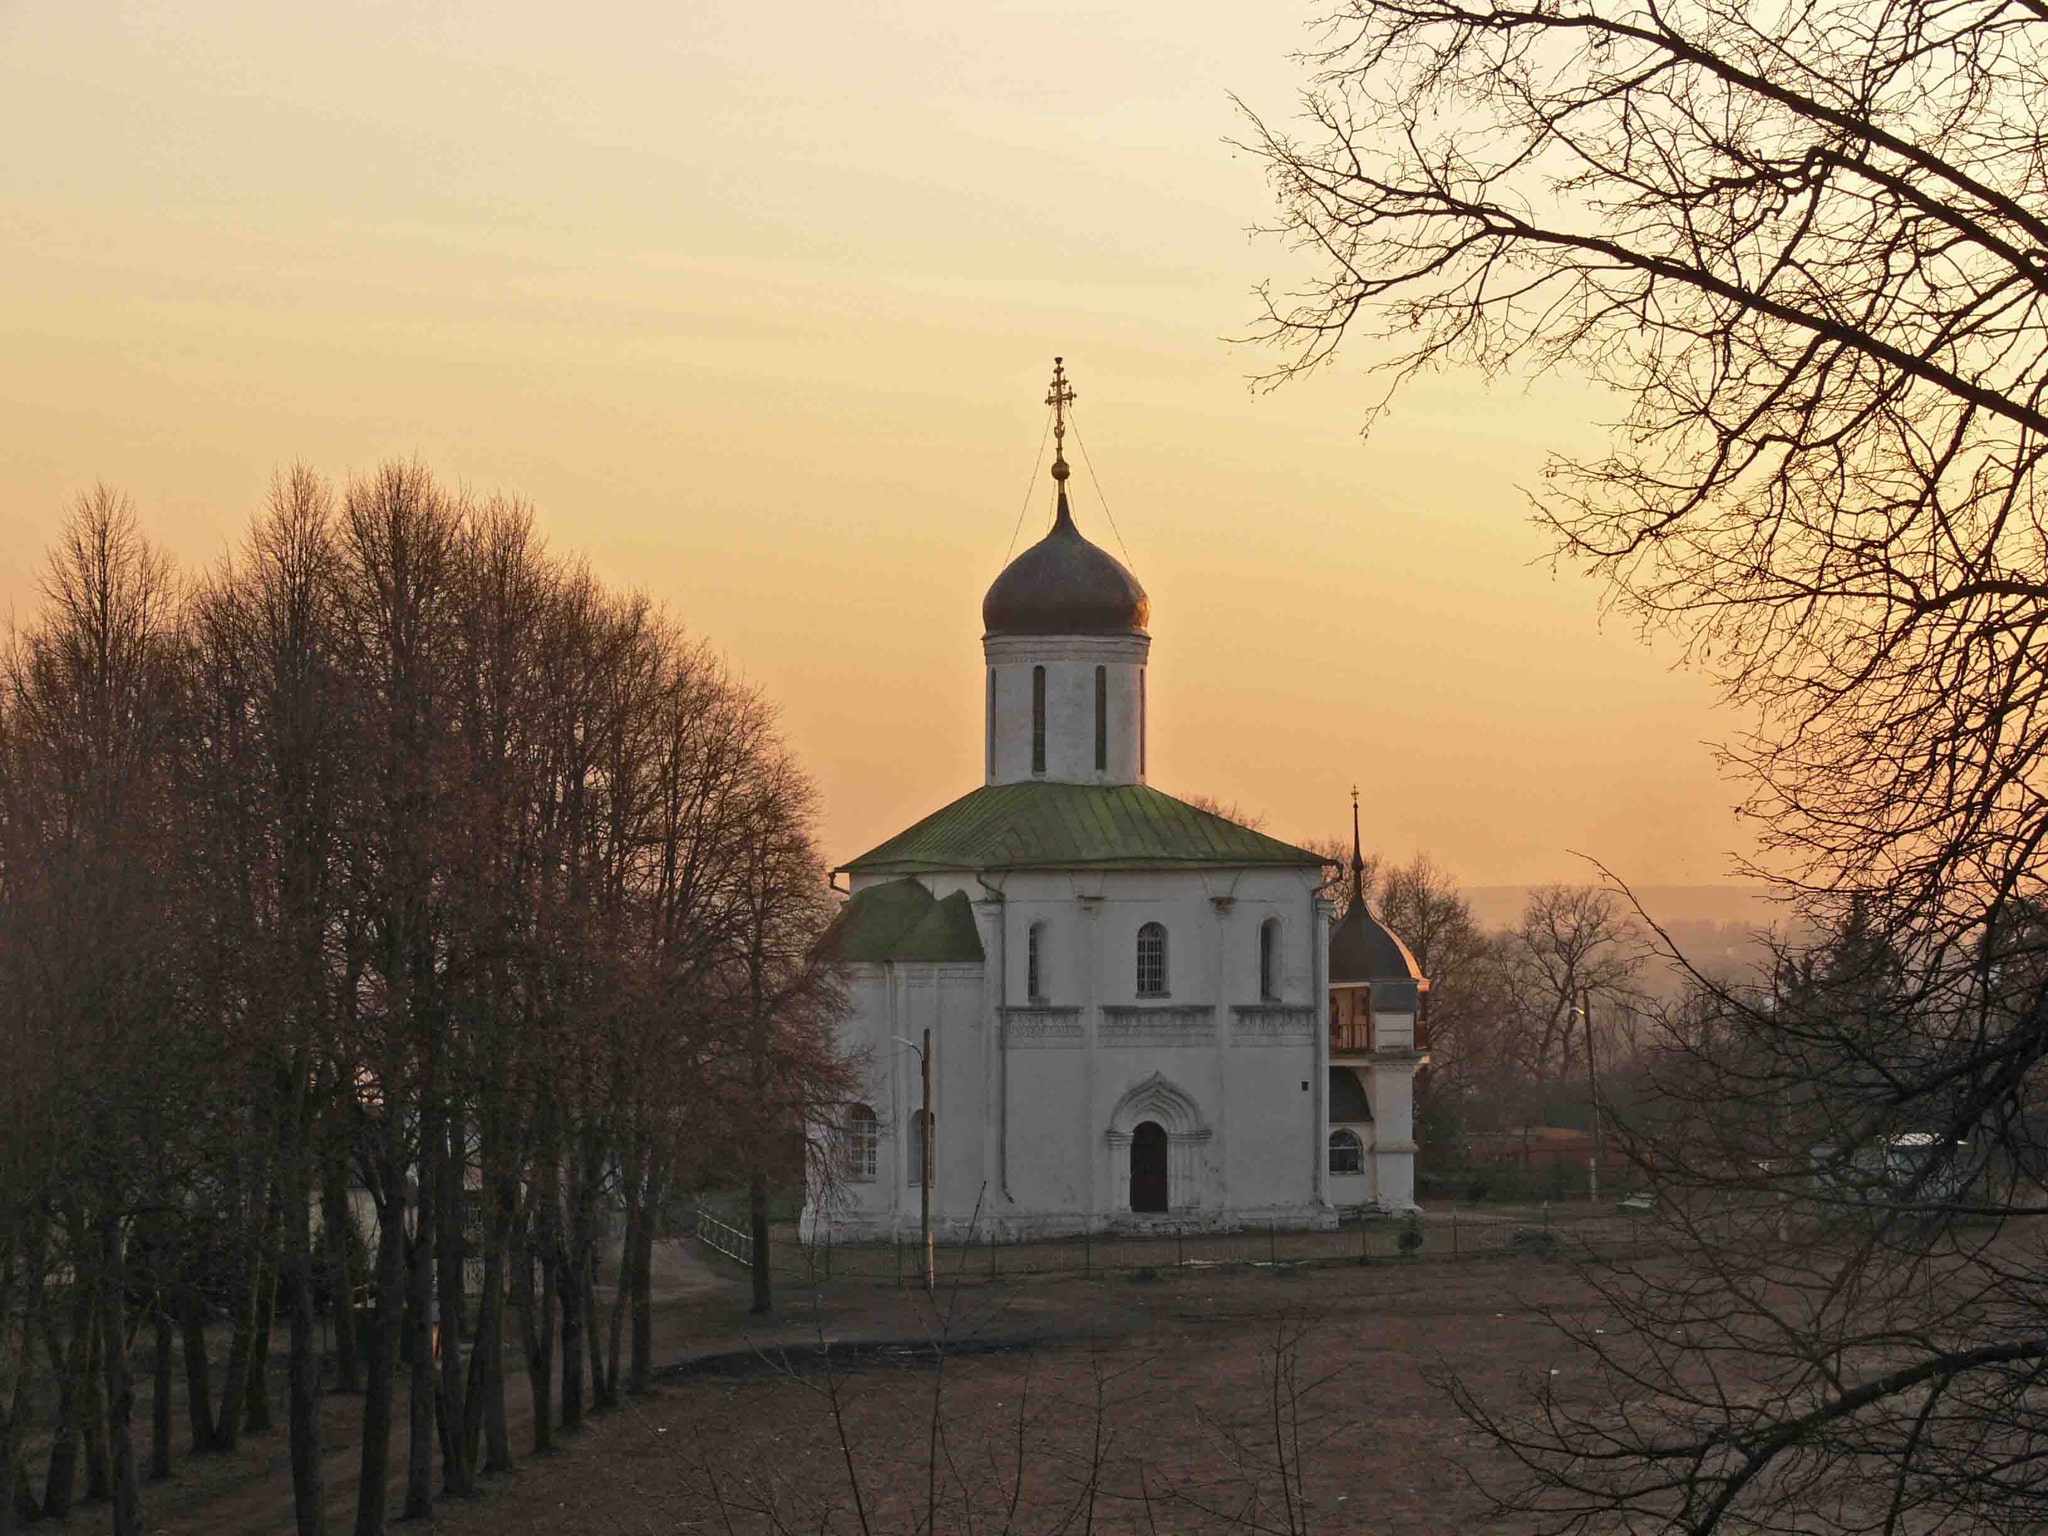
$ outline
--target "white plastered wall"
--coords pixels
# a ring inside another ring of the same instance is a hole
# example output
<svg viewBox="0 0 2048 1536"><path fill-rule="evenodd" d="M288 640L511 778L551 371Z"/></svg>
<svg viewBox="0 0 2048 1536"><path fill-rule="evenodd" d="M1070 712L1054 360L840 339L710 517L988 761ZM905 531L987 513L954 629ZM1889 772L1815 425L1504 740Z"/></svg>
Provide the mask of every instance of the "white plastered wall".
<svg viewBox="0 0 2048 1536"><path fill-rule="evenodd" d="M895 1041L932 1027L936 1118L934 1221L942 1235L1021 1235L1150 1226L1329 1225L1335 1217L1326 1193L1326 912L1314 898L1315 870L1265 868L1097 872L1042 871L926 877L936 896L964 888L975 902L985 965L861 965L848 967L853 1010L847 1037L868 1055L874 1106L883 1123L877 1180L815 1193L807 1228L823 1213L840 1239L915 1233L919 1190L909 1179L908 1135L918 1087L916 1054ZM1156 1216L1129 1211L1129 1134L1145 1118L1169 1132L1169 1212ZM1167 927L1168 996L1139 998L1135 962L1137 927L1149 920ZM1269 916L1281 923L1277 999L1259 997L1258 929ZM1026 996L1026 936L1033 923L1043 924L1041 1000Z"/></svg>

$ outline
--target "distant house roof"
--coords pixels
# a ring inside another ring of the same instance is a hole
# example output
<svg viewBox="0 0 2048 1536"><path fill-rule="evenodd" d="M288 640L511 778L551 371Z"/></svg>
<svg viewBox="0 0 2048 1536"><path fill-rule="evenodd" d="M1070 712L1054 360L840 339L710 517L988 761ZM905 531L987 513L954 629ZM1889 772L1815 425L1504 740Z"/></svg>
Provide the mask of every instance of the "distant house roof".
<svg viewBox="0 0 2048 1536"><path fill-rule="evenodd" d="M1092 785L1036 781L986 786L969 793L842 867L856 874L904 874L949 870L992 870L1026 868L1134 868L1215 865L1318 866L1322 857L1242 826L1142 784Z"/></svg>
<svg viewBox="0 0 2048 1536"><path fill-rule="evenodd" d="M844 961L978 962L985 958L969 900L963 891L939 900L917 880L904 878L873 886L850 898L823 939L827 952Z"/></svg>

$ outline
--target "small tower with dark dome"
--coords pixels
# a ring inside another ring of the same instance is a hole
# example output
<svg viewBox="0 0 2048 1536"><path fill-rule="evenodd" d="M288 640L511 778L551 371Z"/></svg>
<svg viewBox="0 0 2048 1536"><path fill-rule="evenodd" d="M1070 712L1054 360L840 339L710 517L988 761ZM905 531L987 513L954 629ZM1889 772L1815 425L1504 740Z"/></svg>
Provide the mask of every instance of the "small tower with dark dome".
<svg viewBox="0 0 2048 1536"><path fill-rule="evenodd" d="M1058 357L1047 404L1053 407L1055 508L1051 530L1009 564L990 586L983 603L986 680L985 781L990 785L1037 781L1106 785L1143 783L1147 777L1145 667L1149 651L1149 601L1141 585L1124 565L1082 535L1072 516L1067 487L1070 470L1063 453L1067 409L1076 397Z"/></svg>
<svg viewBox="0 0 2048 1536"><path fill-rule="evenodd" d="M1352 797L1354 827L1350 903L1329 937L1331 1193L1340 1204L1373 1204L1388 1210L1408 1210L1414 1203L1413 1089L1415 1073L1423 1061L1422 1009L1429 982L1404 942L1371 914L1365 895L1357 790Z"/></svg>

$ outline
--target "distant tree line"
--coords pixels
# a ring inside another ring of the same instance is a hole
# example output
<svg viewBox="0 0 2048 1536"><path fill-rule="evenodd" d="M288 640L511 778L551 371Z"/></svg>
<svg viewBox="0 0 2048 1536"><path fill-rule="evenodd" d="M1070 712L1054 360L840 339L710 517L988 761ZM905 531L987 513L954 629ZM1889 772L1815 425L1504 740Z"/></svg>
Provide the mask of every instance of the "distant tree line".
<svg viewBox="0 0 2048 1536"><path fill-rule="evenodd" d="M456 1495L514 1460L506 1406L507 1340L532 1385L534 1449L651 1380L651 1248L682 1191L711 1180L748 1187L758 1240L766 1242L766 1194L814 1105L839 1093L846 1071L830 1045L839 998L813 950L832 903L812 835L813 795L763 700L662 613L543 548L525 505L450 493L417 464L392 463L338 491L305 468L279 476L240 553L187 581L145 540L124 498L103 489L81 499L47 565L40 608L0 655L0 1325L0 1530L106 1498L117 1534L140 1530L139 1486L172 1472L174 1397L182 1397L191 1455L224 1451L273 1423L266 1363L280 1334L298 1531L322 1532L322 1311L332 1311L333 1389L361 1396L357 1536L383 1531L398 1376L408 1377L404 1514ZM623 1223L608 1300L600 1305L600 1228Z"/></svg>

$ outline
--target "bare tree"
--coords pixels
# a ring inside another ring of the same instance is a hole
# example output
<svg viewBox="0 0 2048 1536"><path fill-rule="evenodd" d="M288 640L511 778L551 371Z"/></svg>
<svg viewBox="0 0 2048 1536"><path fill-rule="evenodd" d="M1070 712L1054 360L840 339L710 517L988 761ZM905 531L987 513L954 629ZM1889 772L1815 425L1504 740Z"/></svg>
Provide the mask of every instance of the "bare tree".
<svg viewBox="0 0 2048 1536"><path fill-rule="evenodd" d="M1604 455L1552 462L1538 510L1562 557L1601 576L1618 607L1671 634L1760 724L1728 752L1783 893L1820 939L1786 946L1754 986L1706 981L1658 1022L1653 1099L1630 1134L1660 1193L1673 1261L1605 1278L1615 1326L1581 1333L1608 1391L1592 1402L1545 1393L1526 1415L1466 1404L1533 1472L1516 1506L1549 1512L1549 1529L1785 1530L2022 1529L2043 1517L2025 1468L2040 1453L2041 1267L2014 1224L2041 1208L2033 1117L2048 1032L2039 929L2048 802L2042 703L2048 548L2037 470L2048 433L2048 132L2037 113L2048 13L2036 0L1980 0L1949 7L1466 4L1463 0L1352 0L1329 9L1301 128L1257 131L1290 233L1317 269L1305 290L1269 300L1267 336L1293 349L1281 375L1328 361L1353 336L1395 380L1432 366L1574 371L1614 390L1623 416Z"/></svg>

